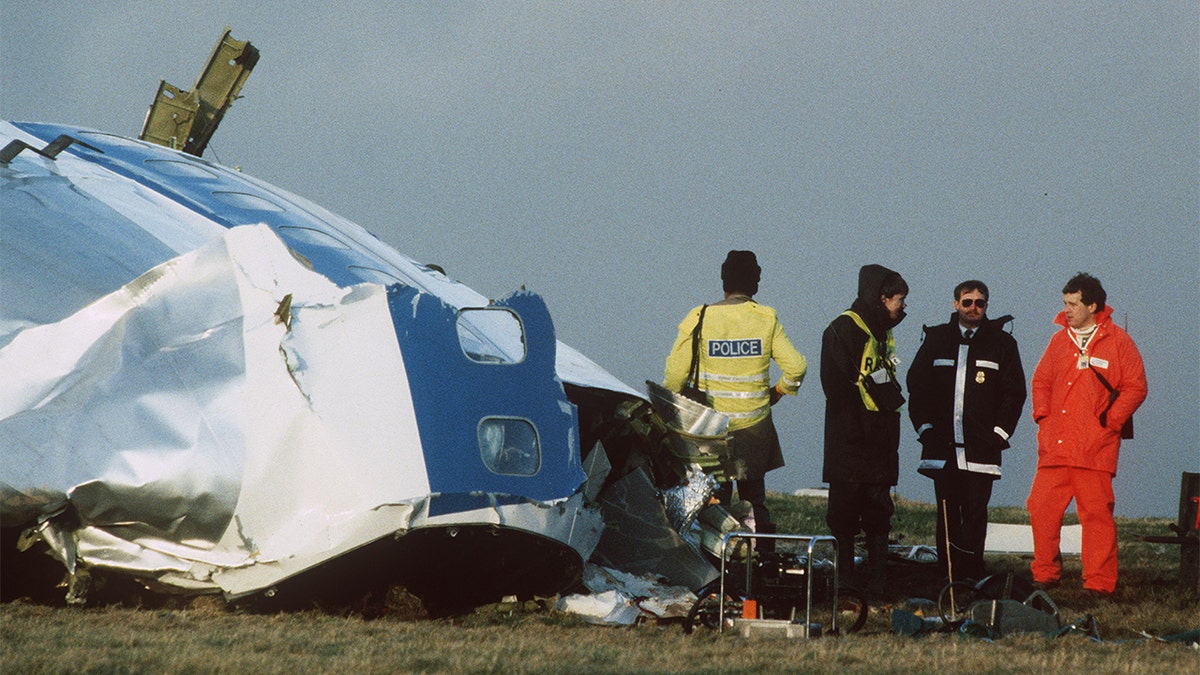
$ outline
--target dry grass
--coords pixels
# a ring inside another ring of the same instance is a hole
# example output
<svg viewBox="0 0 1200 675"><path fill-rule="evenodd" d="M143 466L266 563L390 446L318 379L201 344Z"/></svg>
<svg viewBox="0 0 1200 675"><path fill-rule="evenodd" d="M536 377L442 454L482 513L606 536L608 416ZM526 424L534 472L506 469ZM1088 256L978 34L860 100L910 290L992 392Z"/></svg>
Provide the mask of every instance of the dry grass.
<svg viewBox="0 0 1200 675"><path fill-rule="evenodd" d="M946 634L910 639L882 632L813 640L750 640L711 633L684 634L676 625L645 625L627 628L593 627L561 614L471 616L467 619L407 622L386 618L371 621L312 613L260 616L178 610L147 611L130 609L70 610L11 603L0 609L4 672L297 672L301 671L378 672L872 672L1042 672L1145 673L1196 672L1200 657L1186 646L1143 641L1097 643L1078 635L1054 639L1038 636L1016 636L992 642Z"/></svg>
<svg viewBox="0 0 1200 675"><path fill-rule="evenodd" d="M890 609L874 610L863 634L807 640L750 640L702 631L686 636L678 623L649 623L629 628L595 627L574 617L527 603L519 607L494 607L454 619L424 619L400 598L390 598L376 618L316 612L257 614L233 611L212 602L171 609L142 609L118 606L90 609L54 607L22 601L0 604L0 670L5 673L274 672L321 671L374 672L919 672L1027 673L1038 672L1142 673L1200 673L1200 652L1184 645L1147 640L1140 631L1161 637L1200 628L1200 608L1177 595L1178 548L1139 542L1127 533L1165 531L1167 520L1121 521L1122 586L1115 600L1087 606L1078 585L1078 560L1068 560L1066 585L1052 593L1068 622L1090 614L1098 621L1102 643L1077 634L1053 638L1036 635L1013 636L993 641L942 633L911 639L890 634ZM785 530L822 532L823 504L774 494L771 504ZM901 501L897 529L910 544L932 541L932 506ZM1012 556L988 560L994 571L1025 572L1029 561Z"/></svg>

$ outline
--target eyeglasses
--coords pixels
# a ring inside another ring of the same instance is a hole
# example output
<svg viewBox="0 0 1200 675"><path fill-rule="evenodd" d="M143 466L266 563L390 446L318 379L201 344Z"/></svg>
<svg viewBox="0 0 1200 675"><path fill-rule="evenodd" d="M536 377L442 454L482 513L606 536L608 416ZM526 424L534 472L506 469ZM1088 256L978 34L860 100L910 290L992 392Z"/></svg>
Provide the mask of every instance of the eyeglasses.
<svg viewBox="0 0 1200 675"><path fill-rule="evenodd" d="M959 301L962 307L966 308L970 308L974 305L980 308L986 308L988 304L988 300L984 298L977 299L971 298L965 298Z"/></svg>

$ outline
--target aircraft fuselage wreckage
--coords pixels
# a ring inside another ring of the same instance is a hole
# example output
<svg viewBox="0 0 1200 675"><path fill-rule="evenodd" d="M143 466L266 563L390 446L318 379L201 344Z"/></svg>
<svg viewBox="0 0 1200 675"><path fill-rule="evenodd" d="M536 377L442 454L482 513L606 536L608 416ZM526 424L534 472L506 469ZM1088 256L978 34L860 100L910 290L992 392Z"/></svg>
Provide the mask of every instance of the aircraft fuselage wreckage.
<svg viewBox="0 0 1200 675"><path fill-rule="evenodd" d="M38 123L0 122L0 469L5 595L26 593L28 580L13 581L20 560L35 559L68 579L67 601L83 603L95 578L135 580L140 587L175 594L221 593L226 599L288 597L301 604L321 587L354 588L370 580L400 583L430 603L463 608L509 595L548 595L570 588L601 540L606 521L596 500L606 476L588 482L583 462L625 473L628 448L601 458L597 441L622 435L647 404L644 396L557 339L543 299L524 290L496 302L392 249L360 227L297 196L187 152L87 129ZM194 142L212 134L181 131Z"/></svg>

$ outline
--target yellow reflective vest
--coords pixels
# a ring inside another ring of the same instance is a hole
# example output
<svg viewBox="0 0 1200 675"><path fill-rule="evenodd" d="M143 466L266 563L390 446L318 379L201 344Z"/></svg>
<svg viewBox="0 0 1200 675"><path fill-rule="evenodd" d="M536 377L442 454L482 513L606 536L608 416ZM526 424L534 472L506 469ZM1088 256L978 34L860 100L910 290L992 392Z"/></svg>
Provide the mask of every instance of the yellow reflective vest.
<svg viewBox="0 0 1200 675"><path fill-rule="evenodd" d="M701 328L699 386L709 395L713 408L730 415L730 430L749 427L765 418L769 412L770 364L773 359L783 372L776 387L782 394L795 395L807 371L806 359L792 345L772 308L755 302L746 296L732 296L724 301L707 306ZM679 325L679 332L665 366L664 386L673 391L680 391L686 381L692 358L692 334L699 318L701 307L695 307Z"/></svg>
<svg viewBox="0 0 1200 675"><path fill-rule="evenodd" d="M865 378L874 372L882 368L889 372L891 380L896 380L895 370L896 366L895 341L891 330L886 331L886 344L879 342L861 317L855 311L847 310L842 314L851 317L861 330L869 337L864 345L860 361L859 376L857 386L865 408L869 411L879 411L879 407L868 392L864 383Z"/></svg>

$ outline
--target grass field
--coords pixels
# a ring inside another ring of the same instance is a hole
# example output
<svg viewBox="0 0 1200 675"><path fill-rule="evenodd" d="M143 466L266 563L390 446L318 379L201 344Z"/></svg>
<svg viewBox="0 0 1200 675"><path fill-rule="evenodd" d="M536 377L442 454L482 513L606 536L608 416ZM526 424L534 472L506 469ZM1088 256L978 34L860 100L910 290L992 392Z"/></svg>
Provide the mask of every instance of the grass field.
<svg viewBox="0 0 1200 675"><path fill-rule="evenodd" d="M1179 547L1140 542L1132 533L1166 533L1168 519L1118 520L1122 581L1114 599L1087 605L1079 587L1079 560L1068 558L1064 586L1051 592L1067 624L1090 615L1099 627L1100 641L1075 632L1058 637L1025 634L990 641L947 633L904 638L890 633L890 607L874 608L862 633L809 640L749 639L702 630L686 636L678 622L650 622L623 628L595 626L547 607L553 603L494 606L452 619L428 619L400 593L370 611L320 611L262 614L228 608L214 600L150 608L115 605L80 609L18 601L0 604L0 671L5 673L262 672L332 671L343 672L904 672L953 671L979 673L1087 672L1092 673L1200 673L1200 651L1185 644L1152 639L1200 629L1200 605L1178 594ZM771 505L782 531L823 533L823 501L772 494ZM906 544L933 544L933 506L899 500L895 531ZM1016 555L988 558L990 571L1026 573L1028 561ZM1021 523L1026 517L1020 509L995 509L992 520Z"/></svg>

